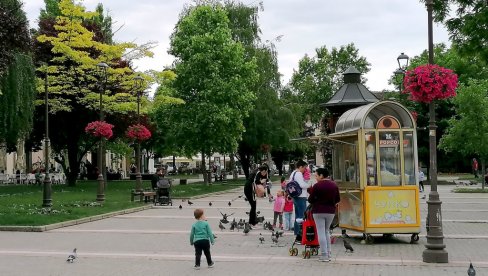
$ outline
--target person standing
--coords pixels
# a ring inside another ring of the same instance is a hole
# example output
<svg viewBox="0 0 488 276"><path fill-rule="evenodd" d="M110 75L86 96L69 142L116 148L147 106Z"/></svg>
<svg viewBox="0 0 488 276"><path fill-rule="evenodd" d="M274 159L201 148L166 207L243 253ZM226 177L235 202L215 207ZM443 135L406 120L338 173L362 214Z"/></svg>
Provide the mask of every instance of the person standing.
<svg viewBox="0 0 488 276"><path fill-rule="evenodd" d="M293 199L288 195L286 195L285 198L285 203L283 211L284 215L284 224L285 230L289 231L290 230L292 229L293 203Z"/></svg>
<svg viewBox="0 0 488 276"><path fill-rule="evenodd" d="M279 227L282 231L283 229L283 216L284 208L285 204L284 191L280 190L277 193L277 197L276 197L273 210L274 210L273 229L275 229L277 220L279 217L279 223L280 223Z"/></svg>
<svg viewBox="0 0 488 276"><path fill-rule="evenodd" d="M424 190L424 186L423 181L425 180L425 176L422 170L419 167L419 188L420 192L423 192Z"/></svg>
<svg viewBox="0 0 488 276"><path fill-rule="evenodd" d="M245 196L251 207L249 214L249 224L253 226L257 225L256 204L256 194L261 197L264 192L265 188L264 187L268 178L267 170L267 166L260 166L257 171L250 175L245 184L244 188L244 192Z"/></svg>
<svg viewBox="0 0 488 276"><path fill-rule="evenodd" d="M474 159L473 157L472 165L473 173L475 178L478 178L478 162L475 157Z"/></svg>
<svg viewBox="0 0 488 276"><path fill-rule="evenodd" d="M215 265L211 258L210 248L210 244L214 245L215 240L211 229L208 223L205 218L203 209L196 209L194 212L194 216L197 221L192 225L190 236L190 245L194 246L195 250L195 264L194 268L198 270L200 266L202 250L207 260L208 267L211 268Z"/></svg>
<svg viewBox="0 0 488 276"><path fill-rule="evenodd" d="M329 262L331 257L330 226L335 216L337 205L340 201L340 196L337 184L329 178L329 171L324 168L318 168L315 173L315 177L317 182L310 191L308 199L312 206L312 210L313 218L316 224L317 232L321 253L319 260L325 262Z"/></svg>
<svg viewBox="0 0 488 276"><path fill-rule="evenodd" d="M293 199L294 201L295 214L294 233L296 237L296 243L302 242L299 236L301 235L301 230L298 225L297 219L303 219L307 204L308 193L307 188L311 185L304 180L303 175L307 166L306 162L302 160L298 160L296 164L296 168L294 172L290 176L289 181L293 180L297 182L302 189L302 193L298 196Z"/></svg>

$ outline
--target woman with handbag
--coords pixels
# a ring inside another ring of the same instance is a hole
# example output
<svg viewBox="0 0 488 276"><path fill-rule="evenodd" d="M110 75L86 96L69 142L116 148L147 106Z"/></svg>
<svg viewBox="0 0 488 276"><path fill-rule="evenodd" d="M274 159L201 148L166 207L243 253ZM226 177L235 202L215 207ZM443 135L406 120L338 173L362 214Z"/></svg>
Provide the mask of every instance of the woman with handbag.
<svg viewBox="0 0 488 276"><path fill-rule="evenodd" d="M260 166L256 172L250 175L244 187L244 193L248 202L250 203L251 207L249 214L249 224L253 226L257 224L256 205L256 197L263 197L265 192L265 185L268 180L268 166Z"/></svg>
<svg viewBox="0 0 488 276"><path fill-rule="evenodd" d="M309 190L310 194L308 200L312 207L313 218L315 222L320 246L321 254L319 260L325 262L329 262L331 257L330 227L335 215L337 205L340 201L340 196L337 184L329 178L329 171L324 168L318 168L315 173L315 177L318 182Z"/></svg>

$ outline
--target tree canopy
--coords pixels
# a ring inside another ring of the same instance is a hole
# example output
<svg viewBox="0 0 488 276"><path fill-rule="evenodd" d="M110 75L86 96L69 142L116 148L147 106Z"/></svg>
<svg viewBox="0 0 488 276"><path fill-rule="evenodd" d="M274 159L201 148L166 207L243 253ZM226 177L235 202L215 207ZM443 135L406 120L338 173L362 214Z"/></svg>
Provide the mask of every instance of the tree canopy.
<svg viewBox="0 0 488 276"><path fill-rule="evenodd" d="M176 57L175 66L176 79L173 84L175 96L185 101L186 105L172 105L160 114L165 117L171 123L166 130L173 137L177 147L186 155L193 155L199 152L206 155L216 152L233 152L236 148L244 130L243 121L251 109L255 96L248 88L250 83L254 82L256 66L255 61L245 61L243 46L232 39L229 23L225 10L220 5L198 5L183 13L171 37L171 46L169 52Z"/></svg>

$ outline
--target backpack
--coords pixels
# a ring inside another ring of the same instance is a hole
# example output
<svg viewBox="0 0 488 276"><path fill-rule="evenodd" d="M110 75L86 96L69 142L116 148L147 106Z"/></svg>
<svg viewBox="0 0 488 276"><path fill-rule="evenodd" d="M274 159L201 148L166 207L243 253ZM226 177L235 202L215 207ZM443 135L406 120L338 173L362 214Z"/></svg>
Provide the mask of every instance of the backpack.
<svg viewBox="0 0 488 276"><path fill-rule="evenodd" d="M301 195L302 193L302 189L297 181L294 180L294 177L296 172L295 171L292 177L292 180L290 181L286 184L286 188L285 190L289 196L290 195L293 198L295 198Z"/></svg>

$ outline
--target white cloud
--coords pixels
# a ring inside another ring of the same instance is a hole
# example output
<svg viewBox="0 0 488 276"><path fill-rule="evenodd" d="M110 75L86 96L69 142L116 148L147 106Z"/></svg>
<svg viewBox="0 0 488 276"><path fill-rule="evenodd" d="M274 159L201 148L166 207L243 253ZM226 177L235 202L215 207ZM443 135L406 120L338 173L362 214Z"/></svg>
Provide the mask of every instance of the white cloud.
<svg viewBox="0 0 488 276"><path fill-rule="evenodd" d="M315 48L325 45L329 48L337 47L353 42L359 50L360 54L366 57L371 64L371 70L365 77L369 80L366 84L371 90L394 89L389 87L387 81L397 66L396 58L402 51L412 57L427 48L427 12L424 5L418 1L388 0L353 0L335 1L313 0L302 1L294 0L264 0L264 11L260 13L259 22L262 32L262 41L283 35L281 42L276 42L280 71L283 75L283 82L287 82L291 76L299 61L305 54L314 55ZM151 59L143 59L135 63L139 70L155 69L160 70L165 66L170 65L173 59L167 52L169 45L169 39L183 6L189 0L146 0L132 1L110 0L87 0L82 3L90 10L93 10L97 3L101 2L110 13L116 23L115 28L124 24L124 28L116 34L115 39L119 41L134 41L140 44L150 41L158 41L158 46L155 50L155 57ZM24 7L32 26L35 27L39 12L44 5L44 0L26 0ZM434 26L434 43L449 42L446 30L441 26ZM258 1L243 1L248 4Z"/></svg>

